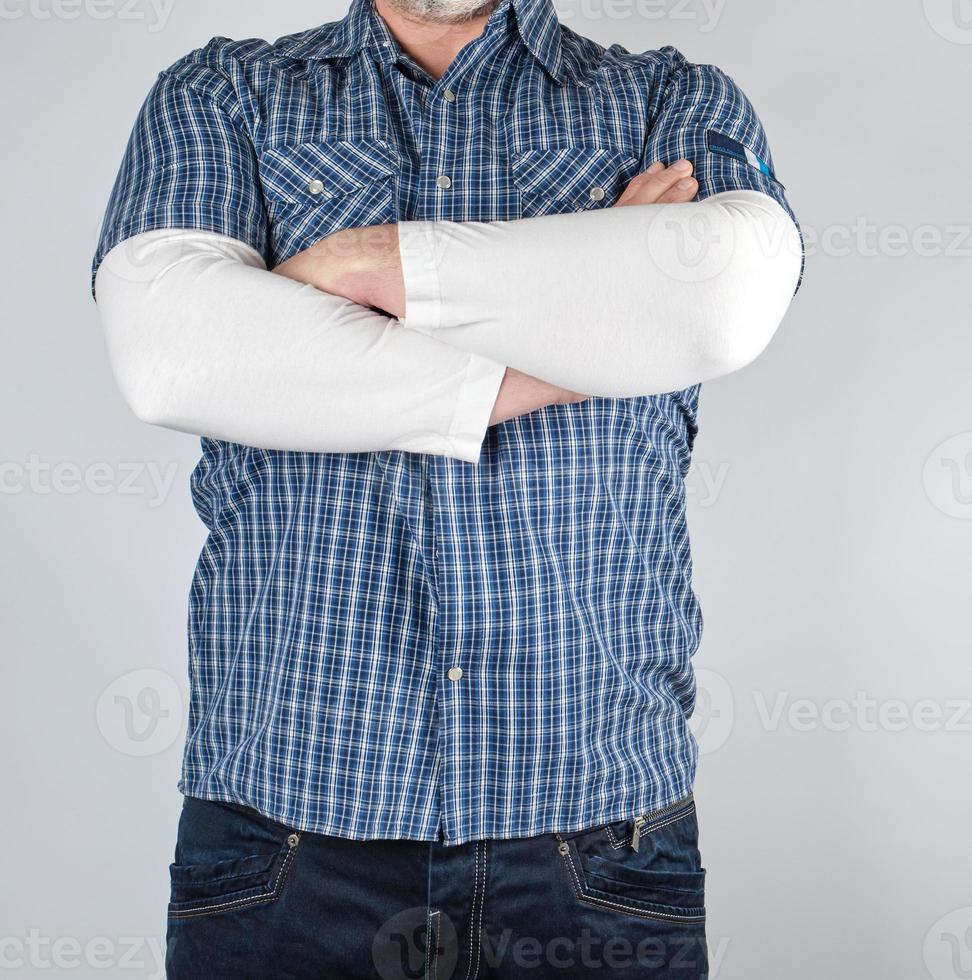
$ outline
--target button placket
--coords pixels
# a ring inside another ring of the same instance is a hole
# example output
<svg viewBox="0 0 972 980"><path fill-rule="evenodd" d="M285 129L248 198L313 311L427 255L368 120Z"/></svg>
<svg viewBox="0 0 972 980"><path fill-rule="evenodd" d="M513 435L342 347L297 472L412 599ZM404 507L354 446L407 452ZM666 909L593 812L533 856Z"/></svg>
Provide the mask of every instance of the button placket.
<svg viewBox="0 0 972 980"><path fill-rule="evenodd" d="M440 174L435 181L436 186L441 190L449 190L452 186L452 178L446 174ZM446 104L445 109L456 101L456 96L453 90L449 88L445 88L442 93L442 99Z"/></svg>

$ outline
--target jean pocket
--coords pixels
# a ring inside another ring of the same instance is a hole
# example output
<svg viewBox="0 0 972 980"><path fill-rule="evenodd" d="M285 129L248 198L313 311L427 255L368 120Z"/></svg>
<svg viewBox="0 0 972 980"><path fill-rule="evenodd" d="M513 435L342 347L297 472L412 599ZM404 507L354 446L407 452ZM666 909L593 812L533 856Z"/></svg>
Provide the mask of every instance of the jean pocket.
<svg viewBox="0 0 972 980"><path fill-rule="evenodd" d="M705 922L704 896L705 874L698 849L698 831L694 805L689 798L663 810L570 835L556 835L558 850L576 896L582 902L609 910L665 921L684 923Z"/></svg>
<svg viewBox="0 0 972 980"><path fill-rule="evenodd" d="M687 923L705 921L704 894L705 871L691 872L657 871L629 867L619 862L581 854L573 841L563 841L557 846L579 901L602 908L658 920Z"/></svg>
<svg viewBox="0 0 972 980"><path fill-rule="evenodd" d="M168 914L172 920L238 910L275 901L281 894L294 862L301 838L300 834L262 818L255 812L207 801L191 801L191 806L184 811L175 861L170 867L170 898Z"/></svg>

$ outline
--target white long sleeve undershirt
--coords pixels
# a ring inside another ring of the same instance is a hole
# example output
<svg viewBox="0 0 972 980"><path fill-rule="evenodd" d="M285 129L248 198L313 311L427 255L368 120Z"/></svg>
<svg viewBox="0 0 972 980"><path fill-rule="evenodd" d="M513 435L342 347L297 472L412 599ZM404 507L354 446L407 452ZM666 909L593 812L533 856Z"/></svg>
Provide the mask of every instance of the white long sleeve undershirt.
<svg viewBox="0 0 972 980"><path fill-rule="evenodd" d="M627 207L488 223L405 222L398 225L407 299L405 327L504 363L568 389L608 397L632 397L673 391L738 370L764 351L782 319L798 285L802 250L796 225L777 201L757 191L734 191L715 195L700 203Z"/></svg>
<svg viewBox="0 0 972 980"><path fill-rule="evenodd" d="M615 398L669 392L738 369L756 357L771 339L795 290L800 268L799 237L793 222L774 200L756 191L719 194L697 204L630 207L491 223L406 222L399 225L407 304L405 324L267 271L259 254L241 242L204 231L164 230L137 235L110 251L99 269L96 286L111 362L123 395L140 419L171 428L265 448L323 452L352 452L397 449L476 460L506 365L582 393Z"/></svg>
<svg viewBox="0 0 972 980"><path fill-rule="evenodd" d="M414 451L476 462L506 366L406 330L396 320L266 270L262 256L240 241L206 232L163 229L138 235L113 248L98 268L96 291L112 367L123 396L139 419L173 429L263 448L315 452Z"/></svg>

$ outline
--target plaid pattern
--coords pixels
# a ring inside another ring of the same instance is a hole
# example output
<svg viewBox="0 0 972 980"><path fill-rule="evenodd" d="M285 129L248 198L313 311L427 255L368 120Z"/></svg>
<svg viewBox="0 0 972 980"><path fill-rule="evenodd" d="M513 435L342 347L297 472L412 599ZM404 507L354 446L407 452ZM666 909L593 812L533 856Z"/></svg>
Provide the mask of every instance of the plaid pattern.
<svg viewBox="0 0 972 980"><path fill-rule="evenodd" d="M658 808L687 795L697 753L687 722L695 701L691 662L702 624L692 589L683 482L696 429L697 388L667 395L553 406L488 429L479 464L413 453L310 454L273 451L207 439L192 484L195 506L210 531L192 584L189 623L191 704L181 789L191 796L240 802L293 827L348 837L464 841L574 830ZM161 228L194 228L235 236L263 253L270 267L338 229L409 219L493 220L611 206L631 177L657 159L691 158L705 196L731 189L758 189L786 205L781 185L752 165L706 149L706 132L717 131L772 164L762 127L744 95L718 68L691 65L673 48L640 54L599 46L560 26L549 0L503 0L485 30L436 84L401 52L366 0L356 0L346 20L276 42L214 40L161 73L138 120L112 196L95 262L129 236ZM453 180L447 191L434 183L444 173Z"/></svg>

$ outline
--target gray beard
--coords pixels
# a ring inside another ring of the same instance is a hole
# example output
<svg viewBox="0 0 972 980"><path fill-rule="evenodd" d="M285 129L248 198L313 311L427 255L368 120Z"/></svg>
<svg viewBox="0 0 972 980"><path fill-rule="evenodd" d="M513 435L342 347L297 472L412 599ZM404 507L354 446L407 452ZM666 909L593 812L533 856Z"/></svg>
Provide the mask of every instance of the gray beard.
<svg viewBox="0 0 972 980"><path fill-rule="evenodd" d="M465 22L495 6L497 0L389 0L390 4L409 17L428 22L442 24L456 24Z"/></svg>

